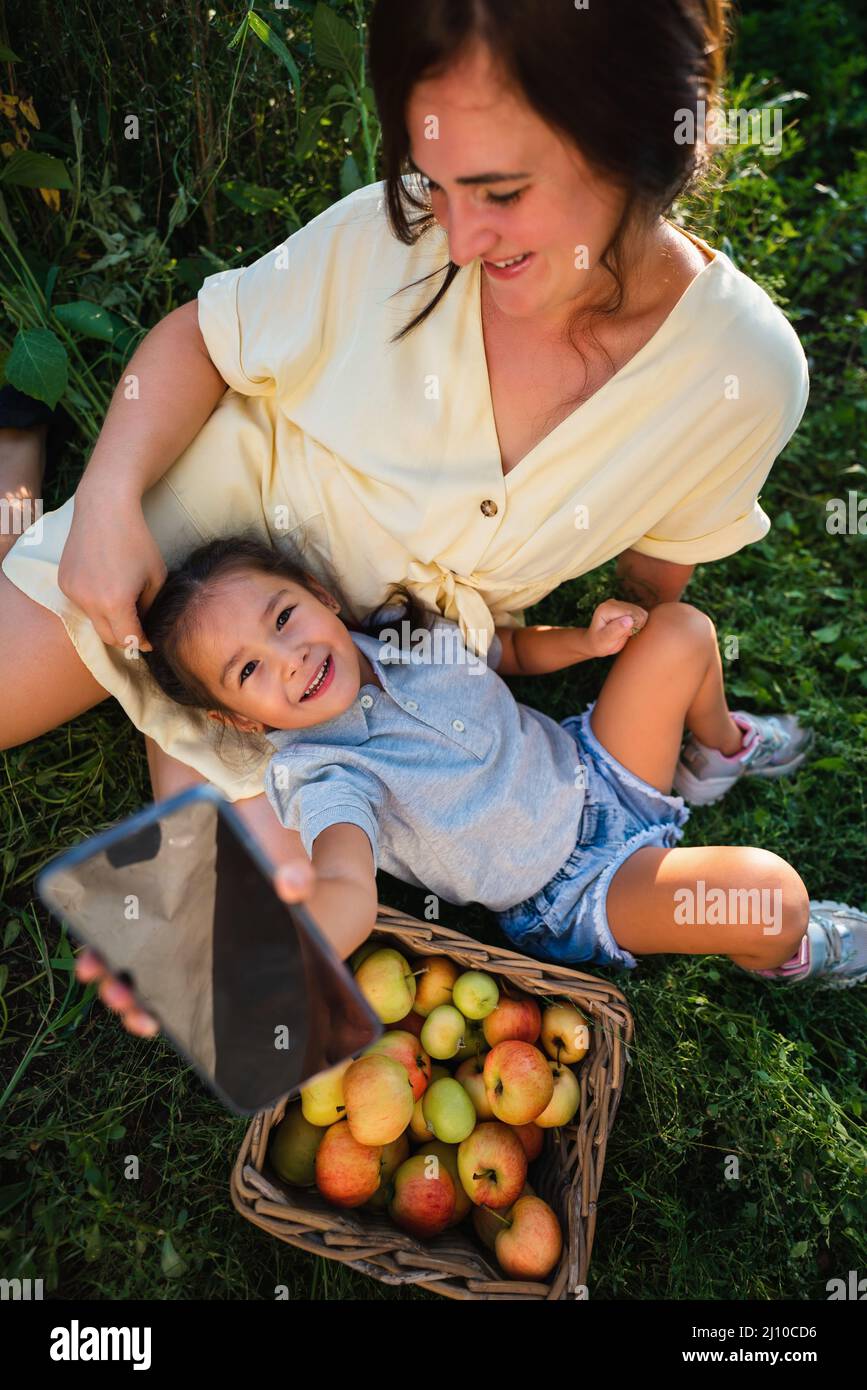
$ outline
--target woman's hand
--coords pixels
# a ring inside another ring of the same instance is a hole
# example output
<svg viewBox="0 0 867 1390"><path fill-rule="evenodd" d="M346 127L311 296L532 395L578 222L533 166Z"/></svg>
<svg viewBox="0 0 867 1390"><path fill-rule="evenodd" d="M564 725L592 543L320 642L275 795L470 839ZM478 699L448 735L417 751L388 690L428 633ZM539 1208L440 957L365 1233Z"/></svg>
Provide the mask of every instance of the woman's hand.
<svg viewBox="0 0 867 1390"><path fill-rule="evenodd" d="M90 948L85 948L76 959L75 970L76 978L83 984L99 981L98 994L103 1003L118 1014L125 1029L133 1036L154 1037L159 1031L159 1022L139 1006L133 991L117 977L111 974L102 958ZM286 902L296 902L307 898L312 892L316 882L315 870L309 861L293 861L276 869L273 880L273 886L279 897Z"/></svg>
<svg viewBox="0 0 867 1390"><path fill-rule="evenodd" d="M637 634L647 622L649 612L636 604L613 599L603 601L595 610L586 632L585 646L592 656L601 657L613 655L621 651L630 637Z"/></svg>
<svg viewBox="0 0 867 1390"><path fill-rule="evenodd" d="M122 647L134 638L139 650L151 650L142 630L136 605L140 601L144 614L165 581L167 570L162 555L146 523L140 501L126 494L122 499L102 491L90 491L80 485L76 493L72 523L58 566L57 581L61 591L87 615L102 641L108 645Z"/></svg>

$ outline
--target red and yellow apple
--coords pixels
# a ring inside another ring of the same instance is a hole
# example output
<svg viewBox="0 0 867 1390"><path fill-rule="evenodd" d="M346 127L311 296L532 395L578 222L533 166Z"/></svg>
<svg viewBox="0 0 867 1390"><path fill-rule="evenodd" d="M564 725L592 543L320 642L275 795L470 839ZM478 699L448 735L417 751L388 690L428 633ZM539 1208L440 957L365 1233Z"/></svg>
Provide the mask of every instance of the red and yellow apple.
<svg viewBox="0 0 867 1390"><path fill-rule="evenodd" d="M425 1121L423 1110L423 1096L415 1102L409 1125L409 1131L412 1140L415 1144L431 1140L435 1137Z"/></svg>
<svg viewBox="0 0 867 1390"><path fill-rule="evenodd" d="M562 1234L557 1216L548 1204L535 1195L519 1197L507 1218L507 1223L495 1236L495 1255L502 1269L511 1278L531 1281L544 1279L555 1266L561 1254L563 1243Z"/></svg>
<svg viewBox="0 0 867 1390"><path fill-rule="evenodd" d="M392 1057L377 1053L362 1056L349 1067L343 1079L343 1083L347 1122L351 1133L358 1143L369 1146L383 1146L395 1140L409 1125L413 1112L414 1102L412 1086L405 1066Z"/></svg>
<svg viewBox="0 0 867 1390"><path fill-rule="evenodd" d="M562 1003L548 1006L542 1015L541 1040L547 1054L553 1059L570 1066L583 1059L589 1050L590 1042L589 1024L586 1018L574 1005Z"/></svg>
<svg viewBox="0 0 867 1390"><path fill-rule="evenodd" d="M486 1206L472 1207L472 1223L477 1236L490 1251L494 1252L496 1235L508 1225L507 1219L513 1207L508 1208L502 1211L496 1211ZM534 1195L534 1190L531 1185L526 1182L518 1198L528 1195Z"/></svg>
<svg viewBox="0 0 867 1390"><path fill-rule="evenodd" d="M401 1019L413 1008L416 990L416 980L405 957L392 948L382 948L373 952L362 961L355 974L355 980L362 993L382 1023L391 1024Z"/></svg>
<svg viewBox="0 0 867 1390"><path fill-rule="evenodd" d="M424 1018L412 1009L406 1016L396 1022L395 1027L400 1030L411 1032L415 1037L420 1038L421 1030L424 1023Z"/></svg>
<svg viewBox="0 0 867 1390"><path fill-rule="evenodd" d="M375 1193L380 1181L381 1146L372 1147L361 1144L352 1135L346 1120L340 1120L326 1130L316 1152L315 1171L317 1188L328 1201L343 1207L354 1207L363 1204Z"/></svg>
<svg viewBox="0 0 867 1390"><path fill-rule="evenodd" d="M535 1124L543 1129L565 1125L572 1120L580 1104L580 1086L575 1074L569 1066L548 1060L554 1084L553 1095L545 1110L536 1117Z"/></svg>
<svg viewBox="0 0 867 1390"><path fill-rule="evenodd" d="M441 955L417 957L413 963L417 985L413 1006L414 1011L426 1018L437 1006L452 1003L452 992L454 983L460 973L459 967L448 957Z"/></svg>
<svg viewBox="0 0 867 1390"><path fill-rule="evenodd" d="M544 1145L544 1130L540 1128L538 1120L512 1127L523 1145L529 1163L534 1161L540 1154Z"/></svg>
<svg viewBox="0 0 867 1390"><path fill-rule="evenodd" d="M456 1194L453 1180L445 1163L428 1161L423 1153L417 1153L400 1165L393 1176L393 1195L388 1205L388 1212L394 1222L402 1229L419 1238L428 1239L442 1232L452 1222L456 1207Z"/></svg>
<svg viewBox="0 0 867 1390"><path fill-rule="evenodd" d="M465 1190L475 1205L486 1205L498 1211L509 1206L518 1198L527 1176L527 1158L520 1140L507 1125L496 1121L480 1122L471 1135L461 1143L458 1149L458 1167L460 1178Z"/></svg>
<svg viewBox="0 0 867 1390"><path fill-rule="evenodd" d="M457 1146L437 1140L429 1140L417 1151L416 1156L422 1155L426 1158L433 1155L446 1166L454 1184L456 1202L454 1215L449 1223L450 1226L456 1225L471 1211L475 1209L460 1180L457 1162Z"/></svg>
<svg viewBox="0 0 867 1390"><path fill-rule="evenodd" d="M416 1101L427 1088L430 1078L430 1058L421 1046L418 1038L408 1031L394 1030L386 1033L365 1049L363 1055L379 1053L389 1056L404 1065L408 1073L413 1092L413 1097Z"/></svg>
<svg viewBox="0 0 867 1390"><path fill-rule="evenodd" d="M522 1125L534 1120L545 1110L554 1093L554 1081L547 1058L531 1043L510 1039L494 1046L485 1059L483 1074L487 1098L496 1118L508 1124Z"/></svg>
<svg viewBox="0 0 867 1390"><path fill-rule="evenodd" d="M537 1002L528 996L521 995L517 997L502 996L496 1007L483 1021L483 1030L486 1041L491 1048L503 1041L516 1040L535 1043L541 1034L541 1013Z"/></svg>
<svg viewBox="0 0 867 1390"><path fill-rule="evenodd" d="M455 1079L460 1082L471 1098L478 1118L484 1120L495 1118L493 1110L487 1097L484 1079L484 1064L487 1053L466 1059L455 1070Z"/></svg>

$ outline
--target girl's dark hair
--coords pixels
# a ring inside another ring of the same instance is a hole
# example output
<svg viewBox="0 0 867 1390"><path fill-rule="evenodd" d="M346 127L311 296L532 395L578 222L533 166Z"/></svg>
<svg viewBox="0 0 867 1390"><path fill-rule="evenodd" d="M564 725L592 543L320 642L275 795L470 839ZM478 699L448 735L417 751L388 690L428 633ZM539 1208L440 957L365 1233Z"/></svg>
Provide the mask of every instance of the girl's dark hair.
<svg viewBox="0 0 867 1390"><path fill-rule="evenodd" d="M248 531L212 540L196 548L170 573L141 621L143 631L153 650L141 652L151 677L166 696L199 717L207 730L217 729L219 751L224 756L223 744L230 727L208 719L202 712L210 708L229 716L234 712L185 665L179 653L200 623L204 600L211 598L218 582L232 575L251 570L288 579L313 593L317 584L337 598L344 612L352 611L335 580L328 574L320 580L292 558L262 539L259 532ZM380 629L395 627L401 639L393 645L404 650L410 633L429 627L434 614L403 586L392 585L383 603L360 623L343 616L341 620L352 630L376 634ZM252 735L234 729L242 762L249 757ZM386 606L393 606L399 618L379 616Z"/></svg>
<svg viewBox="0 0 867 1390"><path fill-rule="evenodd" d="M695 112L703 99L709 117L723 83L729 0L592 0L583 10L568 0L427 0L420 6L401 0L375 0L369 23L369 69L382 129L382 159L387 216L394 235L411 245L435 223L429 204L402 181L411 168L404 109L418 80L440 76L478 40L485 45L507 79L546 122L571 140L594 171L626 190L625 209L600 262L614 280L613 296L605 305L579 309L567 324L569 338L580 357L585 360L572 335L582 319L615 314L623 303L623 244L632 226L650 225L711 163L705 143L679 144L674 140L676 110ZM461 268L451 261L404 289L446 272L443 282L430 302L391 339L397 342L423 322L441 300Z"/></svg>

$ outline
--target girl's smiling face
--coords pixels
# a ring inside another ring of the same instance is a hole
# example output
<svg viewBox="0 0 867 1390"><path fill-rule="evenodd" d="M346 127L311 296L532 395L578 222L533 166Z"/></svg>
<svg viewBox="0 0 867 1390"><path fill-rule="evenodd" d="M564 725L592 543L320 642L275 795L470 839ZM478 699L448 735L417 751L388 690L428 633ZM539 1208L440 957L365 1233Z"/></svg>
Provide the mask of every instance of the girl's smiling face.
<svg viewBox="0 0 867 1390"><path fill-rule="evenodd" d="M219 710L207 710L210 717L249 732L262 732L264 727L287 729L313 726L342 714L355 700L361 685L373 676L369 663L353 642L346 626L338 617L339 603L318 585L314 593L283 576L252 570L231 574L218 581L197 610L194 630L182 645L181 660L236 716L232 722Z"/></svg>

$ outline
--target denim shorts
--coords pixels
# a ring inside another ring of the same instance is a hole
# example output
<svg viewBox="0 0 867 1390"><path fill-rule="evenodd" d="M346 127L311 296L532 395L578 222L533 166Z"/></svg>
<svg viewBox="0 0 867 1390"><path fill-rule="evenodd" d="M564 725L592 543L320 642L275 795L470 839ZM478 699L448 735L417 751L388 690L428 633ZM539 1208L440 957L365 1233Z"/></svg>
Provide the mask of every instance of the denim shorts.
<svg viewBox="0 0 867 1390"><path fill-rule="evenodd" d="M633 968L638 962L616 942L607 919L606 898L613 875L631 854L647 845L673 847L681 837L690 813L682 797L664 794L628 770L603 747L589 727L594 701L581 716L571 716L559 722L575 741L585 784L585 799L574 851L543 888L517 905L495 915L501 929L518 951L545 962L566 965L587 962Z"/></svg>

